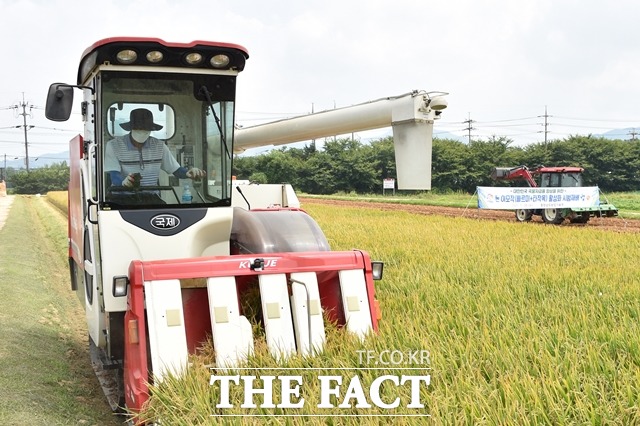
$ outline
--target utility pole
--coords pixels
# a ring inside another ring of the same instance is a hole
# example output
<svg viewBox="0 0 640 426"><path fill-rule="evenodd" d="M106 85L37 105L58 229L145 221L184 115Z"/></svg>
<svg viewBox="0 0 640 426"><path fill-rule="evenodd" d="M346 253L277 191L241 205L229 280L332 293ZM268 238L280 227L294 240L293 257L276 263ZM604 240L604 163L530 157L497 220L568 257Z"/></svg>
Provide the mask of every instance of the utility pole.
<svg viewBox="0 0 640 426"><path fill-rule="evenodd" d="M468 120L463 121L464 124L467 124L467 127L463 130L467 130L468 132L468 143L472 142L471 141L471 131L476 129L471 125L476 121L470 119L470 112Z"/></svg>
<svg viewBox="0 0 640 426"><path fill-rule="evenodd" d="M631 140L634 141L636 140L636 136L639 134L634 127L628 134L631 135Z"/></svg>
<svg viewBox="0 0 640 426"><path fill-rule="evenodd" d="M545 112L543 116L541 117L544 117L544 144L546 145L548 141L547 137L548 135L548 118L550 117L547 113L547 107L545 104Z"/></svg>
<svg viewBox="0 0 640 426"><path fill-rule="evenodd" d="M31 110L33 106L28 104L24 99L24 91L22 94L23 99L19 105L14 105L14 109L22 108L22 113L18 113L23 117L23 125L19 125L15 127L18 128L22 127L24 131L25 156L26 171L29 173L29 164L28 143L28 139L27 134L28 130L34 127L33 125L27 125L26 119L27 115L31 116ZM29 107L29 113L25 110Z"/></svg>

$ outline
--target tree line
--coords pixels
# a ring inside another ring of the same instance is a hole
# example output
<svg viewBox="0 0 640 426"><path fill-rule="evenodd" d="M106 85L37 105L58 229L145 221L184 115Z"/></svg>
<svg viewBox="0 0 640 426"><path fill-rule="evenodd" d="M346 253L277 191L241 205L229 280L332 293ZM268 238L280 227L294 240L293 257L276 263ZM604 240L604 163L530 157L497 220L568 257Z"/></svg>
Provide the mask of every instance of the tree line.
<svg viewBox="0 0 640 426"><path fill-rule="evenodd" d="M469 143L446 139L434 139L432 153L432 188L438 192L459 191L473 193L477 186L494 186L499 184L489 178L493 167L538 166L579 166L584 168L584 184L590 186L596 185L606 192L640 190L640 142L616 140L586 136L572 136L565 139L523 146L514 146L512 139L496 137L485 140L473 140ZM235 156L233 165L235 177L258 183L290 183L297 191L312 194L331 194L340 192L373 193L381 192L383 179L397 177L392 137L388 137L367 143L352 139L326 139L321 150L312 142L301 148L284 147L256 156ZM20 194L44 193L54 190L67 190L70 169L65 162L29 171L5 170L4 176L13 192Z"/></svg>
<svg viewBox="0 0 640 426"><path fill-rule="evenodd" d="M452 191L474 192L477 186L494 186L499 184L489 178L493 167L540 166L578 166L584 168L584 184L588 186L599 186L604 192L640 190L640 142L616 140L587 136L572 136L565 139L516 147L511 139L496 137L485 140L473 140L469 143L446 139L434 139L432 153L432 189L443 192ZM393 141L389 136L366 144L353 139L334 139L326 140L322 149L317 149L314 142L302 148L280 148L261 155L234 158L234 172L238 179L246 179L258 183L290 183L298 191L315 194L330 194L338 192L374 193L382 191L382 180L396 177Z"/></svg>
<svg viewBox="0 0 640 426"><path fill-rule="evenodd" d="M21 194L45 194L50 191L67 190L69 182L69 168L66 162L63 162L32 169L28 172L25 170L16 170L10 167L2 171L8 187L12 193Z"/></svg>

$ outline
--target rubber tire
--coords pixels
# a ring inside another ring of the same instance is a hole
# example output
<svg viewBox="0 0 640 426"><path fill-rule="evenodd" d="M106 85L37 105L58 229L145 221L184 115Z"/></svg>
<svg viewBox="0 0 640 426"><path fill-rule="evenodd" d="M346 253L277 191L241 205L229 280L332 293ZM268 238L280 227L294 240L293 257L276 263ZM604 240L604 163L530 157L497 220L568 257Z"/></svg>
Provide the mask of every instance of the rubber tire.
<svg viewBox="0 0 640 426"><path fill-rule="evenodd" d="M547 209L542 209L541 213L544 223L551 224L560 224L565 220L562 216L562 210L553 208L549 208Z"/></svg>
<svg viewBox="0 0 640 426"><path fill-rule="evenodd" d="M533 213L532 210L528 209L519 209L515 210L515 216L517 221L520 222L526 222L531 221Z"/></svg>
<svg viewBox="0 0 640 426"><path fill-rule="evenodd" d="M590 213L588 212L583 212L581 213L573 219L571 219L571 223L578 223L585 224L589 221L590 217Z"/></svg>

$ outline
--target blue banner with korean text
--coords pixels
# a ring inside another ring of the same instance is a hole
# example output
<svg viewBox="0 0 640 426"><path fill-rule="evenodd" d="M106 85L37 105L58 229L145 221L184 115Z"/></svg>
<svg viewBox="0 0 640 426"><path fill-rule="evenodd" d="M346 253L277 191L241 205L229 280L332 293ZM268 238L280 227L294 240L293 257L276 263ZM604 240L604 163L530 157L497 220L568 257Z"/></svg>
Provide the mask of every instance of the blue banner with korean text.
<svg viewBox="0 0 640 426"><path fill-rule="evenodd" d="M598 207L600 203L599 200L599 187L556 187L534 188L488 187L477 187L478 201L478 208L483 209L504 209L508 210L521 209L571 208L577 208Z"/></svg>

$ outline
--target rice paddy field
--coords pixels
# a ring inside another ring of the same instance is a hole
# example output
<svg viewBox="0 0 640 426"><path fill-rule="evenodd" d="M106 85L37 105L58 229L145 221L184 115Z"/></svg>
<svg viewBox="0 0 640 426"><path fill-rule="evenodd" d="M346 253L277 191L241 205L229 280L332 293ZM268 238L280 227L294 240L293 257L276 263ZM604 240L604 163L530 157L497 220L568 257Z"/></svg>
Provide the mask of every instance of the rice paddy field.
<svg viewBox="0 0 640 426"><path fill-rule="evenodd" d="M240 408L245 399L241 387L232 387L229 397L234 409L215 408L221 397L219 387L209 385L214 359L212 346L205 344L184 377L167 379L154 386L150 403L142 418L162 419L162 424L178 425L207 424L341 424L528 425L640 425L640 263L640 240L637 234L582 227L570 227L415 214L408 212L323 204L321 200L308 200L302 207L319 223L334 250L365 249L373 259L385 262L384 276L375 289L383 312L379 333L362 341L329 326L326 349L313 359L296 357L278 364L259 341L247 368L271 368L254 374L299 375L303 378L299 396L306 400L303 408ZM409 385L397 386L388 381L380 389L381 400L388 404L399 398L397 408L358 408L358 393L347 385L355 375L363 385L366 400L371 403L368 387L378 376L429 375L431 381L418 389L421 408L407 408L413 395ZM331 399L337 406L352 389L350 408L318 408L320 375L342 376L345 380L339 397ZM378 354L405 354L401 362L385 366ZM419 350L429 357L415 360L406 355ZM276 404L281 397L277 382L273 393ZM362 354L375 354L370 360Z"/></svg>

